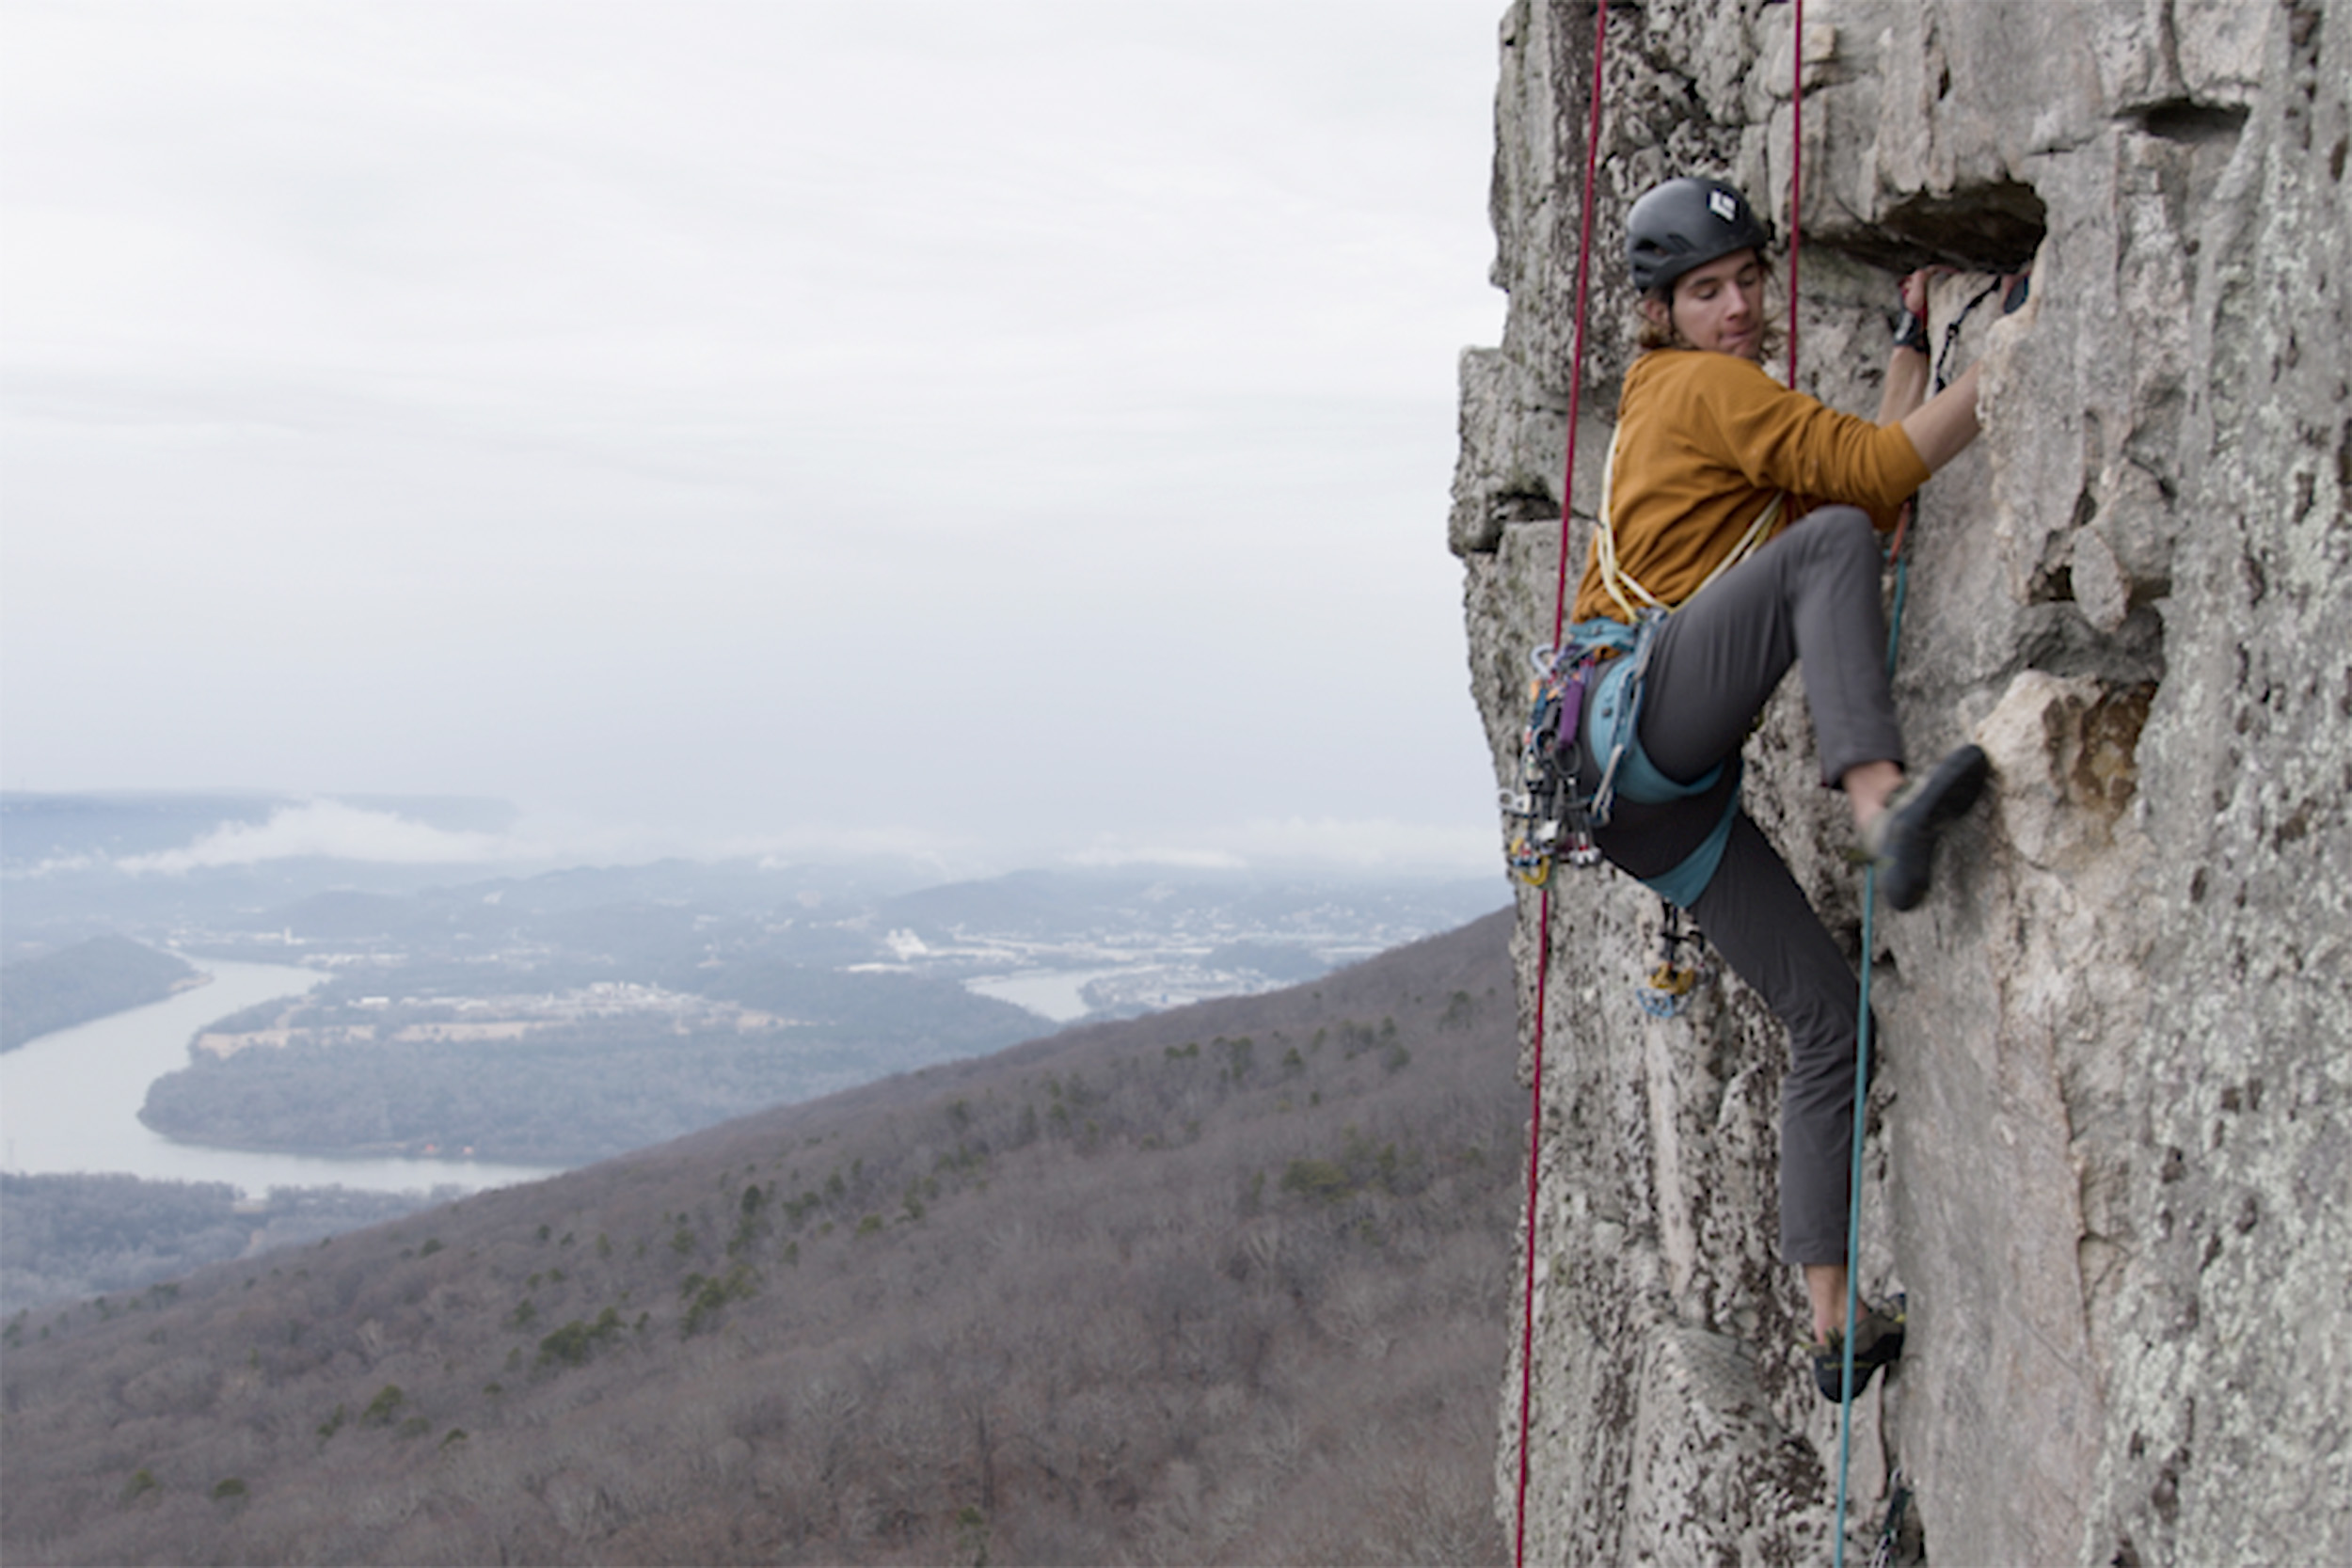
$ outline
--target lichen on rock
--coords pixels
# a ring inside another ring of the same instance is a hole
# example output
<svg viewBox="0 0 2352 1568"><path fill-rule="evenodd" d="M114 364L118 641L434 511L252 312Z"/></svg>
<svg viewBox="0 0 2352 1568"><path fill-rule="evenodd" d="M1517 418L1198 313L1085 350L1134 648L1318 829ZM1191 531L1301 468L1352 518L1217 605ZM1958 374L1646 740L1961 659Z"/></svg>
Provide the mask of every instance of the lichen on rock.
<svg viewBox="0 0 2352 1568"><path fill-rule="evenodd" d="M1994 272L2032 265L2031 305L1971 315L1957 356L1983 361L1981 440L1930 484L1915 532L1898 699L1915 756L1977 737L1997 763L1992 803L1956 831L1927 907L1874 925L1883 1070L1873 1089L1860 1271L1868 1290L1910 1291L1909 1355L1857 1408L1853 1543L1866 1550L1899 1462L1931 1561L2352 1560L2352 227L2344 223L2352 8L2307 0L1812 0L1805 9L1800 387L1840 408L1874 407L1896 269L1949 263L1932 310L1937 339ZM1803 1378L1795 1275L1772 1258L1779 1026L1736 980L1717 980L1675 1022L1647 1021L1633 997L1656 899L1612 871L1555 881L1535 1253L1539 1258L1527 1544L1530 1560L1823 1560L1834 1518L1835 1416ZM1450 545L1463 561L1471 681L1501 782L1514 761L1529 647L1548 640L1558 556L1577 227L1596 15L1591 0L1520 0L1502 20L1492 278L1511 298L1502 343L1467 353ZM1639 191L1675 172L1729 177L1784 227L1790 182L1790 8L1759 0L1657 0L1609 8L1593 300L1568 550L1581 562L1615 391L1633 353L1622 215ZM1747 805L1851 949L1861 924L1839 805L1817 782L1803 700L1788 690L1749 746ZM1518 1367L1504 1397L1500 1507L1515 1510L1520 1443ZM1517 952L1533 1019L1536 897L1525 894Z"/></svg>

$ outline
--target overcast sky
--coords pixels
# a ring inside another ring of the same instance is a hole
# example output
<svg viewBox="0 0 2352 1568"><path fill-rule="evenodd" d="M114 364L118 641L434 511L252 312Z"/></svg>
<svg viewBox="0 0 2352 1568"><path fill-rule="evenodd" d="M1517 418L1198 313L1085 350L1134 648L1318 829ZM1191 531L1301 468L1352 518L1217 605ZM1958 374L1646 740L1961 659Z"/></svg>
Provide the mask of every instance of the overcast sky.
<svg viewBox="0 0 2352 1568"><path fill-rule="evenodd" d="M612 852L914 847L1001 865L1152 853L1262 863L1300 854L1476 873L1498 864L1491 783L1466 685L1457 565L1443 546L1458 350L1500 336L1486 215L1499 0L734 3L40 4L0 4L0 781L16 789L215 787L502 796L532 832Z"/></svg>

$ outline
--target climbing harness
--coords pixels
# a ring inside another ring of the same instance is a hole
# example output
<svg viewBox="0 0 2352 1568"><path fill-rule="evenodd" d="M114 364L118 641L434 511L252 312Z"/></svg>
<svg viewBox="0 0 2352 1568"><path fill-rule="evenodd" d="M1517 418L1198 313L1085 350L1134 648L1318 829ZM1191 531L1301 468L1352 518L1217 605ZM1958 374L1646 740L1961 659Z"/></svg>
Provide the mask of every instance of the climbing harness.
<svg viewBox="0 0 2352 1568"><path fill-rule="evenodd" d="M1711 771L1694 786L1679 785L1659 774L1641 752L1637 730L1649 658L1664 611L1646 611L1630 626L1603 617L1579 624L1563 644L1532 651L1531 718L1522 731L1518 789L1501 792L1505 813L1515 825L1507 858L1516 876L1532 886L1545 886L1557 857L1581 868L1601 863L1592 831L1609 826L1619 788L1629 773L1639 778L1640 799L1664 799L1711 788L1717 776ZM1597 763L1586 786L1587 761Z"/></svg>

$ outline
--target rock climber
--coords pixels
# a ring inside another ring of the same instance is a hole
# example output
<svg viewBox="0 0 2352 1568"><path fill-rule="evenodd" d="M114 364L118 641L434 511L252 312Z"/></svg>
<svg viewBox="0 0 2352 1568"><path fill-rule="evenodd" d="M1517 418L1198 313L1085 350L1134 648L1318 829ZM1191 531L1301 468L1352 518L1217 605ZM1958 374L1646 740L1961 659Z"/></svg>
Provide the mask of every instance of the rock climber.
<svg viewBox="0 0 2352 1568"><path fill-rule="evenodd" d="M1937 834L1979 798L1989 769L1984 752L1964 745L1922 776L1909 778L1886 667L1879 532L1893 529L1908 498L1978 435L1976 367L1931 398L1924 273L1904 279L1905 327L1890 355L1877 422L1836 411L1772 380L1760 363L1775 334L1765 314L1772 234L1738 190L1717 181L1678 177L1652 188L1630 209L1628 250L1639 299L1641 352L1626 376L1598 524L1574 607L1578 638L1632 661L1631 680L1599 683L1585 716L1586 767L1597 770L1621 741L1613 809L1594 841L1608 859L1693 914L1728 966L1761 995L1789 1031L1790 1066L1783 1085L1780 1194L1782 1256L1801 1268L1811 1314L1816 1384L1832 1402L1840 1398L1858 992L1856 976L1781 858L1739 804L1739 752L1757 715L1792 664L1802 664L1823 784L1845 792L1860 845L1893 909L1911 910L1927 895ZM1902 1313L1898 1304L1861 1313L1854 1331L1856 1388L1901 1353Z"/></svg>

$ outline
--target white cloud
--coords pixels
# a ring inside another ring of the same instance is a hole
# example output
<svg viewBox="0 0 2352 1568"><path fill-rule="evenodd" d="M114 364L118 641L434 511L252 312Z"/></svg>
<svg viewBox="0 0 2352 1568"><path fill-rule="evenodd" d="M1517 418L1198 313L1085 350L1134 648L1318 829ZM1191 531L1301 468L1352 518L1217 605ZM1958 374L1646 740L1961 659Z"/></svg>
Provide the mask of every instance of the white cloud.
<svg viewBox="0 0 2352 1568"><path fill-rule="evenodd" d="M278 809L261 824L226 823L184 847L122 858L116 868L135 874L171 874L297 858L319 858L397 864L475 864L528 858L513 841L500 834L443 830L387 813L326 800Z"/></svg>

